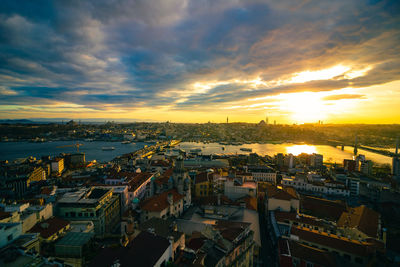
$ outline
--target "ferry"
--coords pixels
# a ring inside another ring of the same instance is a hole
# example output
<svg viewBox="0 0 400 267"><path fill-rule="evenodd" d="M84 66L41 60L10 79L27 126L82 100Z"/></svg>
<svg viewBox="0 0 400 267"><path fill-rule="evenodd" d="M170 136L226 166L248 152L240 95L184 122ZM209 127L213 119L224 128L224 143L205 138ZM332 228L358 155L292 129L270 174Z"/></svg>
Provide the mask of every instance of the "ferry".
<svg viewBox="0 0 400 267"><path fill-rule="evenodd" d="M196 149L190 149L190 152L193 153L198 153L202 151L202 149L198 148L194 148Z"/></svg>
<svg viewBox="0 0 400 267"><path fill-rule="evenodd" d="M241 151L252 152L252 148L240 148Z"/></svg>
<svg viewBox="0 0 400 267"><path fill-rule="evenodd" d="M115 150L115 147L102 147L102 150L105 151L110 151Z"/></svg>

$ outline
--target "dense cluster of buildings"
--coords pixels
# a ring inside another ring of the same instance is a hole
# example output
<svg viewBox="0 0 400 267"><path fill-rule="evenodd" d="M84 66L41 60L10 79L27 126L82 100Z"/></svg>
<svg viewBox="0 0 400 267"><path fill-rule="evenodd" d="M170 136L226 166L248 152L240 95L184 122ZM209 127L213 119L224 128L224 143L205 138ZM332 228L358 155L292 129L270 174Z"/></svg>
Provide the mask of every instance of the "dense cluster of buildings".
<svg viewBox="0 0 400 267"><path fill-rule="evenodd" d="M399 198L391 183L372 176L371 163L360 154L355 160L345 160L342 165L324 166L323 155L315 154L286 155L278 154L273 158L256 154L205 156L176 149L158 146L154 149L148 148L118 157L107 164L87 163L83 153L63 154L55 158L28 159L1 163L0 184L0 266L110 266L143 266L285 266L372 266L379 262L396 265L396 257L387 242L388 230L381 215L372 203L383 202L390 197L393 201Z"/></svg>

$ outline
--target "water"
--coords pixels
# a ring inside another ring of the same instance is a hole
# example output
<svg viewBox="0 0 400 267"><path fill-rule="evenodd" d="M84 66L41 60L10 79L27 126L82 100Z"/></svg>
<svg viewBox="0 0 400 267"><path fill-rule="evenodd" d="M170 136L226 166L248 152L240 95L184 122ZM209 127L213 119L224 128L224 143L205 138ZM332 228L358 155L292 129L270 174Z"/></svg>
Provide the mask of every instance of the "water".
<svg viewBox="0 0 400 267"><path fill-rule="evenodd" d="M353 147L346 146L343 151L339 148L326 145L299 145L290 143L274 144L260 144L256 143L250 144L244 144L240 146L230 145L221 145L217 143L210 143L206 144L202 143L183 142L179 146L182 150L188 151L194 148L202 148L202 154L243 154L256 153L260 155L266 155L273 156L280 153L297 155L301 153L306 153L310 154L315 153L324 155L324 162L337 163L343 163L343 159L353 159ZM358 149L358 154L364 154L366 158L371 160L377 164L391 164L393 160L389 157L368 151L362 149ZM239 148L251 148L252 152L243 151ZM223 151L222 147L226 148Z"/></svg>
<svg viewBox="0 0 400 267"><path fill-rule="evenodd" d="M19 158L23 158L31 156L38 158L48 155L55 157L61 153L76 153L77 151L76 146L68 147L60 147L62 146L71 145L79 143L84 145L79 147L79 152L84 152L86 160L89 161L96 160L102 162L108 162L117 156L135 151L144 147L147 143L140 142L128 144L122 144L119 142L111 142L95 141L91 142L81 141L54 141L50 142L39 143L21 142L0 142L0 160L7 160L11 161ZM103 151L101 147L113 147L116 149L109 151Z"/></svg>
<svg viewBox="0 0 400 267"><path fill-rule="evenodd" d="M92 142L78 141L55 141L51 142L40 143L20 142L0 142L0 160L7 160L11 161L20 158L31 156L38 158L45 155L56 156L62 153L72 153L76 152L76 147L67 147L61 148L59 146L72 145L78 142L84 145L79 148L79 152L85 152L87 161L96 160L102 162L110 161L117 156L137 150L144 147L147 143L141 142L133 144L122 144L119 142L108 142L96 141ZM325 145L299 145L290 143L274 144L261 144L255 143L238 146L230 145L221 145L217 143L210 143L206 144L202 143L184 142L177 146L186 151L196 148L202 149L201 154L249 154L250 152L240 150L240 148L251 148L253 153L272 156L278 153L282 153L286 154L291 153L295 155L302 153L316 153L324 155L324 162L337 163L343 163L343 159L353 159L353 147L346 146L343 152L341 149ZM364 154L367 158L378 164L391 164L392 159L389 157L361 149L358 149L359 154ZM101 147L112 147L116 149L112 151L103 151ZM223 151L222 147L226 148Z"/></svg>

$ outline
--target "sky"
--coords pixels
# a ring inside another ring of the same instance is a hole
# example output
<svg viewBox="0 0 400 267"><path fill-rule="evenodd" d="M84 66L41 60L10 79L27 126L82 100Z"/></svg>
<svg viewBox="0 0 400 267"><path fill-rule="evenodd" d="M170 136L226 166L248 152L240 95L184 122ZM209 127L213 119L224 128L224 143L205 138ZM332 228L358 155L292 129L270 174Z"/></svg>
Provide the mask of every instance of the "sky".
<svg viewBox="0 0 400 267"><path fill-rule="evenodd" d="M145 121L200 122L224 122L228 116L230 122L258 122L268 117L269 123L305 123L321 121L325 123L400 123L400 1L356 0L262 0L106 0L25 1L1 0L0 5L0 119L46 118L97 119Z"/></svg>

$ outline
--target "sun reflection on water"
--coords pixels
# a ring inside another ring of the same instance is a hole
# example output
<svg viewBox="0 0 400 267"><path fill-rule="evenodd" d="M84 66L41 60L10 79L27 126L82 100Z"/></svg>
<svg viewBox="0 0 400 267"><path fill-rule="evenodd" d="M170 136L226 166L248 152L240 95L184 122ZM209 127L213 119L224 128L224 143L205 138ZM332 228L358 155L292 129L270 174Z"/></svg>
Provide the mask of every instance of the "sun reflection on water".
<svg viewBox="0 0 400 267"><path fill-rule="evenodd" d="M302 153L311 154L316 153L316 147L312 145L292 145L294 146L290 146L286 147L287 152L288 154L292 154L295 156L296 156Z"/></svg>

